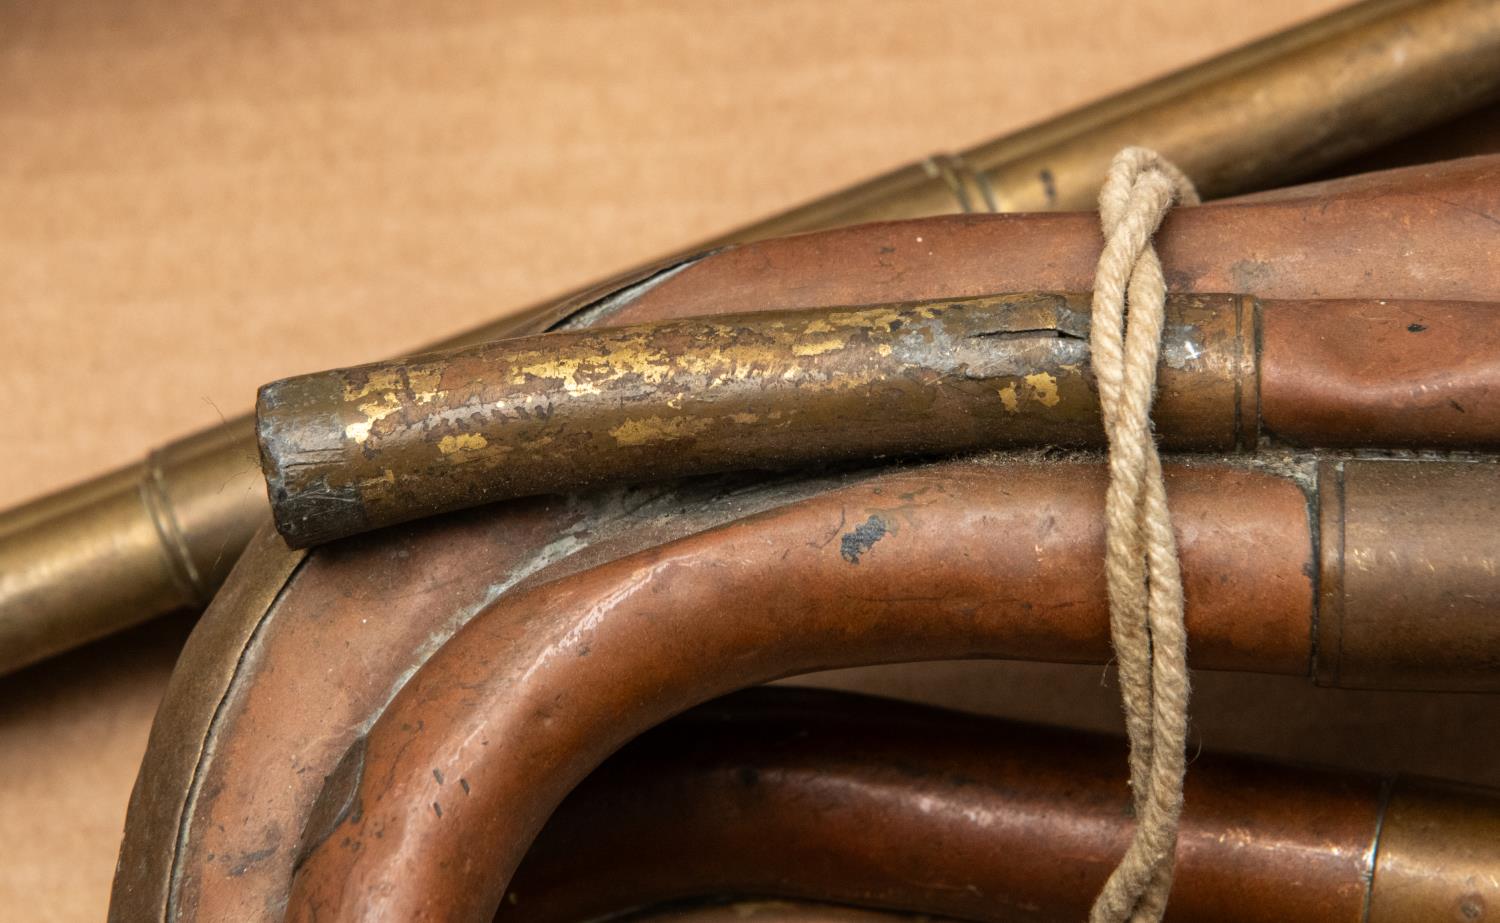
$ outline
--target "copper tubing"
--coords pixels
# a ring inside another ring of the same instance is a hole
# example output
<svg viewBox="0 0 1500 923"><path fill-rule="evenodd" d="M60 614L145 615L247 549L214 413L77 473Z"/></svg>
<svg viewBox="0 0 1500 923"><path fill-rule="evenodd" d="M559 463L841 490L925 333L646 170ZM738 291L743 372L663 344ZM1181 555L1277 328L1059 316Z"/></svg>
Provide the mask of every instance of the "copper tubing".
<svg viewBox="0 0 1500 923"><path fill-rule="evenodd" d="M496 917L497 923L556 923L605 917L624 908L686 900L751 896L825 901L1006 923L1082 919L1130 835L1123 741L851 695L772 687L740 692L677 717L630 742L569 794L526 853ZM1364 923L1368 906L1374 919L1432 921L1467 903L1481 907L1500 899L1500 885L1482 874L1500 863L1500 792L1474 789L1459 793L1437 784L1273 765L1252 759L1198 754L1189 773L1169 920L1235 923ZM463 780L444 779L440 801L462 796ZM1452 811L1458 793L1466 813Z"/></svg>
<svg viewBox="0 0 1500 923"><path fill-rule="evenodd" d="M1101 471L1086 466L952 463L884 474L505 596L466 624L416 672L328 780L306 837L310 850L293 883L288 920L483 919L497 908L514 865L554 805L608 753L651 725L710 696L781 676L856 664L968 657L1101 661L1108 656L1105 598L1098 578ZM1176 470L1168 484L1183 564L1191 656L1198 667L1302 673L1309 667L1315 553L1303 490L1288 477L1216 466ZM1471 541L1460 569L1479 570L1500 551L1491 520L1464 504L1480 481L1491 496L1500 491L1500 467L1480 463L1459 496L1446 492L1453 480L1430 468L1426 534L1435 546ZM1499 643L1493 609L1471 621L1479 664L1464 664L1463 678L1478 677ZM465 778L471 791L456 798L435 777ZM1426 648L1431 661L1448 670L1458 654ZM1452 582L1439 579L1424 592L1438 598ZM1388 547L1401 547L1408 537L1389 534ZM1410 648L1404 665L1423 656Z"/></svg>
<svg viewBox="0 0 1500 923"><path fill-rule="evenodd" d="M262 387L258 411L261 451L277 529L295 548L429 515L524 495L740 469L776 470L816 462L1026 446L1102 445L1097 393L1089 360L1089 298L1083 295L1027 294L860 307L758 313L552 334L287 379ZM1474 448L1500 447L1500 310L1500 304L1389 301L1269 302L1234 296L1169 297L1153 423L1165 449L1229 451L1256 447L1264 435L1312 446Z"/></svg>
<svg viewBox="0 0 1500 923"><path fill-rule="evenodd" d="M708 241L683 254L739 242L853 223L939 213L1090 208L1108 158L1124 143L1147 144L1186 166L1207 196L1236 194L1305 175L1484 104L1500 94L1500 8L1489 0L1368 0L958 155L938 155ZM221 445L182 468L137 464L30 503L0 525L0 672L5 672L178 606L201 605L203 588L181 584L185 562L207 560L198 576L211 593L260 521L265 504L256 480L253 425L239 416L212 430L162 448L162 456L183 455L186 443ZM597 295L652 273L648 267L447 339L436 346L453 346L540 331ZM1086 286L1038 283L989 287L989 291L1037 289L1080 290ZM1262 288L1175 286L1182 290L1250 291L1275 298ZM170 501L152 506L145 498L156 492Z"/></svg>
<svg viewBox="0 0 1500 923"><path fill-rule="evenodd" d="M905 506L892 480L901 471L873 475L749 482L734 478L609 491L586 497L516 501L375 533L306 553L290 551L268 527L253 543L243 563L189 640L164 700L132 799L111 906L114 921L281 918L299 837L326 775L430 654L487 605L680 539L726 528L812 497L864 484L888 505ZM1172 475L1174 509L1199 511L1181 540L1196 561L1188 567L1190 615L1230 624L1243 612L1279 612L1277 670L1309 674L1316 583L1332 587L1336 557L1319 555L1307 505L1320 506L1316 464L1298 463L1259 473L1211 466L1194 477ZM1006 516L985 523L982 502L973 516L954 520L983 532L975 547L1007 549L1027 568L1057 562L1033 592L1056 595L1060 643L1090 632L1089 658L1103 657L1106 618L1099 575L1103 474L1089 464L1020 459L1006 480L993 470L988 504L1013 496ZM1447 558L1456 573L1418 584L1440 602L1446 580L1477 586L1496 537L1471 502L1476 483L1445 493L1454 478L1440 466L1427 481L1435 514L1473 542L1464 555ZM892 532L860 550L873 536L866 511L854 506L840 531L841 510L833 510L812 536L841 574L859 576L912 532ZM962 506L965 481L949 484L948 472L969 469L950 463L921 469L937 491L960 491L950 502ZM1419 632L1431 609L1415 598L1389 630ZM1002 608L1014 600L1012 585L983 576L974 587ZM1404 676L1405 683L1449 683L1447 652L1438 651L1444 670ZM1490 617L1463 628L1481 643L1496 622ZM855 591L847 605L872 616L869 594ZM1225 665L1257 666L1255 660L1219 649ZM929 614L963 620L968 609L960 603ZM1379 503L1350 513L1372 523L1382 515ZM1374 661L1360 668L1366 685L1381 685ZM1452 546L1438 538L1426 558L1439 561ZM972 549L958 546L941 564L963 563ZM853 531L847 551L862 563L847 563L843 535ZM1478 673L1456 673L1458 681L1473 684ZM1318 648L1318 664L1336 653Z"/></svg>
<svg viewBox="0 0 1500 923"><path fill-rule="evenodd" d="M287 891L296 836L321 783L360 728L367 726L413 669L485 604L527 585L764 509L824 487L801 479L740 489L720 483L614 491L587 499L519 501L353 539L308 555L290 552L273 530L261 535L190 641L166 695L132 802L112 903L113 919L276 919ZM1084 215L947 219L850 229L727 250L593 306L575 323L653 321L689 314L867 301L915 300L1066 283L1091 278L1096 218ZM1452 297L1494 301L1499 280L1484 218L1444 200L1489 205L1498 190L1492 161L1480 160L1330 184L1347 202L1322 209L1297 200L1329 193L1331 188L1177 211L1164 232L1179 290L1250 280L1285 297L1338 296L1346 288L1307 290L1318 281L1298 275L1298 260L1335 255L1323 245L1336 240L1342 254L1318 267L1334 285L1355 289L1369 272L1383 291L1438 266L1428 282ZM1256 243L1251 262L1225 260L1224 235L1206 233L1217 221L1232 222ZM1015 264L993 258L998 247L1026 258ZM1047 238L1037 231L1040 223L1071 230ZM1211 209L1232 209L1233 217L1206 219ZM1412 237L1389 234L1391 227L1413 227ZM275 777L286 783L268 788L260 780ZM924 235L932 250L914 245Z"/></svg>

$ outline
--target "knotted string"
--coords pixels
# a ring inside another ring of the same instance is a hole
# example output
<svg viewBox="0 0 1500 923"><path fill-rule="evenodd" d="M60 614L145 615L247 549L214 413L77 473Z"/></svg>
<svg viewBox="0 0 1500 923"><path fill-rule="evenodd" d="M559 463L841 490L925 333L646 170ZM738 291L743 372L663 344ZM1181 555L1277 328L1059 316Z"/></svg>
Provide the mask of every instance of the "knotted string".
<svg viewBox="0 0 1500 923"><path fill-rule="evenodd" d="M1105 240L1094 283L1090 347L1109 450L1109 483L1106 496L1106 571L1111 627L1130 747L1130 781L1137 825L1130 845L1092 907L1091 923L1160 921L1171 889L1184 774L1189 686L1181 577L1160 462L1149 417L1155 387L1165 302L1165 279L1151 238L1174 201L1195 205L1199 199L1189 178L1155 152L1131 146L1115 156L1100 193L1099 206Z"/></svg>

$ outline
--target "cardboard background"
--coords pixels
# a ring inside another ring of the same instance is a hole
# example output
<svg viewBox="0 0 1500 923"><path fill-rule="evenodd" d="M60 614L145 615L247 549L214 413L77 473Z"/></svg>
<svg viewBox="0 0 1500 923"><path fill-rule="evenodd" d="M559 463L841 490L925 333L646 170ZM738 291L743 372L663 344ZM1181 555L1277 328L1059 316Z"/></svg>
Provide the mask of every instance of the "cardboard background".
<svg viewBox="0 0 1500 923"><path fill-rule="evenodd" d="M1010 2L859 0L728 2L315 2L15 1L0 4L0 502L9 505L141 456L149 447L249 407L256 385L275 377L394 353L936 150L960 148L1335 7L1335 0L1162 0ZM175 618L0 681L0 918L54 921L102 919L124 810L153 710L188 619ZM931 675L975 704L1044 682L1074 695L1067 720L1107 727L1117 720L1111 693L1091 675L1020 666L999 679L980 665L950 665ZM1491 706L1471 696L1406 702L1404 724L1418 736L1387 743L1386 763L1418 768L1442 746L1442 728ZM1253 727L1257 702L1212 681L1199 697L1200 728ZM1346 735L1382 737L1382 710L1393 698L1341 696ZM1298 756L1337 758L1340 736L1307 733ZM908 677L886 673L885 687L923 693ZM1311 707L1284 717L1312 729L1318 716ZM1037 695L1014 697L1024 715Z"/></svg>

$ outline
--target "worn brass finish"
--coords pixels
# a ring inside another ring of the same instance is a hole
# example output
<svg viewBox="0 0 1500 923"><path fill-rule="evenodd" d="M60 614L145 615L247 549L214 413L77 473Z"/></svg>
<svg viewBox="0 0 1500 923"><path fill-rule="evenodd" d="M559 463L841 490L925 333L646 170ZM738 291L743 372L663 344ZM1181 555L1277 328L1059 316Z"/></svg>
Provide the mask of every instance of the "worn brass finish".
<svg viewBox="0 0 1500 923"><path fill-rule="evenodd" d="M1089 300L1087 295L1024 294L902 304L722 316L507 340L470 349L287 379L262 387L258 409L261 450L278 529L293 547L301 547L428 515L510 498L586 487L746 469L781 469L807 463L1031 445L1075 446L1102 442L1097 393L1088 358ZM1233 451L1242 433L1242 395L1254 395L1255 300L1237 296L1175 296L1169 306L1155 420L1169 446ZM1249 404L1251 445L1256 408Z"/></svg>
<svg viewBox="0 0 1500 923"><path fill-rule="evenodd" d="M9 671L181 606L205 606L232 567L266 510L264 480L245 465L253 459L252 420L241 420L234 425L207 430L152 453L145 462L16 509L5 519L0 537L0 672Z"/></svg>
<svg viewBox="0 0 1500 923"><path fill-rule="evenodd" d="M1489 0L1368 0L1296 28L956 156L937 156L722 236L703 248L862 221L949 212L1090 207L1108 157L1126 142L1152 145L1185 166L1209 195L1233 194L1300 176L1491 101L1500 93L1500 6ZM255 488L251 426L237 417L214 435L189 439L223 443L222 458L193 466L222 475L188 483L131 468L109 474L83 487L33 501L22 516L30 525L0 524L0 622L23 620L20 629L0 627L0 671L6 671L177 605L196 604L198 590L185 594L163 571L163 562L185 558L224 562L236 556L263 509ZM440 345L471 343L543 329L560 314L554 302L467 332ZM142 483L158 482L172 504L153 508L140 501ZM201 549L189 522L215 525ZM211 589L223 568L209 565L198 576ZM174 533L185 534L187 554L171 540ZM152 548L148 536L159 529L166 539Z"/></svg>
<svg viewBox="0 0 1500 923"><path fill-rule="evenodd" d="M282 380L262 388L259 412L261 450L278 530L295 548L409 520L502 499L586 486L842 460L1025 446L1101 445L1097 390L1088 357L1088 296L1031 294L725 316L547 335ZM1153 422L1165 448L1206 451L1254 448L1265 434L1308 445L1482 448L1500 444L1500 310L1497 304L1378 301L1259 302L1239 296L1171 296Z"/></svg>
<svg viewBox="0 0 1500 923"><path fill-rule="evenodd" d="M1366 923L1427 923L1431 921L1466 923L1493 919L1500 902L1500 816L1496 812L1496 793L1472 786L1427 784L1419 786L1398 779L1385 814L1376 854L1372 891Z"/></svg>
<svg viewBox="0 0 1500 923"><path fill-rule="evenodd" d="M1095 735L1018 724L859 696L765 686L719 699L648 731L613 756L569 794L528 850L496 918L497 923L545 923L604 918L622 908L681 900L750 895L831 901L984 920L1080 920L1129 838L1124 742ZM1484 915L1449 916L1449 911L1500 900L1493 869L1500 856L1500 792L1404 779L1395 782L1370 775L1285 767L1241 757L1197 754L1188 780L1169 919L1255 923L1364 923L1367 903L1375 921L1478 920Z"/></svg>
<svg viewBox="0 0 1500 923"><path fill-rule="evenodd" d="M1336 163L1405 134L1404 119L1417 117L1423 128L1443 120L1427 107L1464 99L1464 110L1481 105L1500 80L1500 7L1490 0L1427 3L1398 1L1357 5L1206 64L1214 73L1200 84L1187 86L1185 71L1139 89L1147 104L1127 110L1108 100L1070 115L1073 124L1052 122L966 151L963 158L991 187L1001 211L1092 208L1102 173L1117 150L1132 143L1155 148L1185 170L1205 196L1213 198L1309 175L1304 166ZM1332 99L1340 99L1336 109L1324 108ZM1486 89L1464 84L1473 79Z"/></svg>
<svg viewBox="0 0 1500 923"><path fill-rule="evenodd" d="M1322 683L1347 687L1444 689L1495 688L1500 685L1500 465L1467 463L1414 465L1397 461L1325 461L1319 476L1322 484L1318 677Z"/></svg>

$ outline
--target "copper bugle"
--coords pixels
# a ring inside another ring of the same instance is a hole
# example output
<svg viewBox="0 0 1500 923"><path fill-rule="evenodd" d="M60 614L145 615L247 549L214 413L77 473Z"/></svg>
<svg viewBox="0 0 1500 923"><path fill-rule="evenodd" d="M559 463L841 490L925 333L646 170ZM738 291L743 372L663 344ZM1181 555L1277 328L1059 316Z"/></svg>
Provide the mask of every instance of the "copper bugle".
<svg viewBox="0 0 1500 923"><path fill-rule="evenodd" d="M276 527L292 547L303 547L430 515L525 495L736 470L779 470L812 463L1022 447L1103 445L1097 390L1089 359L1089 295L1034 293L904 303L752 313L553 333L287 379L262 387L257 412L261 450ZM1500 316L1500 304L1391 301L1263 302L1247 296L1175 295L1168 297L1153 422L1164 449L1229 452L1259 446L1263 436L1326 447L1500 448Z"/></svg>
<svg viewBox="0 0 1500 923"><path fill-rule="evenodd" d="M1007 923L1022 920L1080 920L1129 841L1131 821L1123 741L1105 736L1020 724L876 698L782 687L762 687L713 701L648 731L611 757L568 795L526 853L497 915L496 923L555 923L606 918L626 908L683 901L751 897L808 900ZM1281 764L1199 752L1188 777L1169 920L1211 923L1419 923L1448 919L1453 909L1494 906L1500 887L1490 872L1500 863L1500 791ZM433 798L446 809L469 780L445 777Z"/></svg>
<svg viewBox="0 0 1500 923"><path fill-rule="evenodd" d="M997 655L1101 663L1109 654L1102 573L1104 471L1095 461L1026 456L764 482L730 477L607 491L589 497L524 499L385 530L304 552L292 551L267 526L190 638L167 690L133 795L111 904L116 919L277 919L289 890L297 843L329 774L372 725L367 767L409 744L411 763L390 764L392 779L416 792L439 771L474 783L471 810L500 792L522 802L503 827L519 850L559 797L617 743L670 709L662 689L691 703L747 679L863 660ZM1500 467L1494 463L1252 457L1169 468L1169 492L1182 548L1192 655L1199 667L1272 671L1352 687L1495 689L1499 600L1493 568L1499 555ZM468 740L511 755L525 779L478 774L425 746L460 735L459 722L516 722L515 732L479 731ZM764 634L728 669L718 652ZM474 816L445 809L444 820L487 842L467 827ZM534 745L564 761L562 767L537 766ZM364 817L394 802L364 794ZM409 845L427 819L417 815L400 838Z"/></svg>
<svg viewBox="0 0 1500 923"><path fill-rule="evenodd" d="M1490 0L1369 0L956 155L934 156L699 245L684 254L737 242L860 222L940 213L1090 208L1109 158L1124 144L1151 145L1185 168L1208 197L1235 194L1302 177L1485 104L1500 95L1500 7ZM256 467L253 426L247 416L168 444L138 463L13 509L0 521L0 672L9 671L176 607L206 605L266 513L266 503ZM450 346L539 331L572 308L647 272L637 269L604 284L490 323L438 344ZM1034 284L1009 288L1083 288Z"/></svg>
<svg viewBox="0 0 1500 923"><path fill-rule="evenodd" d="M301 829L322 777L425 658L485 606L535 582L784 503L817 483L794 479L770 490L680 486L622 489L588 500L526 499L389 529L304 552L291 551L267 522L186 646L165 696L132 799L112 902L114 919L198 918L258 919L288 888L292 848L284 831ZM866 226L728 249L579 317L575 325L658 321L685 314L868 301L916 300L1090 279L1096 216L1076 215L943 219ZM1367 271L1382 290L1395 287L1409 267L1449 266L1430 278L1450 298L1498 284L1491 252L1480 248L1455 261L1445 241L1491 240L1484 217L1442 201L1472 202L1453 195L1494 171L1493 162L1481 159L1375 177L1345 180L1250 201L1178 210L1163 237L1166 260L1178 289L1224 290L1228 278L1243 277L1292 297L1338 296L1297 272L1294 259L1226 262L1225 234L1187 233L1216 221L1209 209L1235 209L1237 233L1261 233L1259 253L1318 258L1341 218L1355 213L1367 234L1348 240L1347 251L1370 254L1368 264L1328 261L1326 277L1341 286L1359 284ZM1417 632L1446 622L1425 618L1464 603L1484 612L1487 577L1475 571L1454 574L1455 594L1391 609ZM1405 676L1379 678L1377 661L1349 672L1347 682L1423 685L1437 678L1463 687L1488 674L1408 666ZM1299 596L1287 651L1286 672L1306 673L1314 600ZM1287 524L1307 505L1301 490L1279 481ZM1476 567L1487 558L1433 554L1404 559L1419 573L1428 559ZM1285 565L1292 586L1304 586L1317 568L1304 557ZM1346 206L1309 210L1300 198L1351 192ZM1451 229L1432 238L1389 233L1408 224ZM1367 581L1353 586L1365 604L1382 600L1380 587ZM1437 593L1446 578L1413 580L1411 590ZM1064 229L1051 239L1027 231L1040 221ZM1377 505L1361 521L1378 535L1382 511ZM1478 550L1494 536L1483 528L1473 537ZM993 258L998 251L1025 257L1015 264ZM1350 560L1358 563L1370 546L1357 544ZM1285 546L1303 547L1308 537L1298 532ZM229 862L236 855L259 856L252 864ZM1463 611L1450 623L1463 639ZM1320 664L1338 648L1320 644ZM1247 600L1272 587L1243 588ZM273 775L287 784L268 787L260 783ZM1259 492L1233 504L1256 504ZM1455 497L1456 514L1471 509Z"/></svg>

